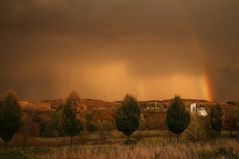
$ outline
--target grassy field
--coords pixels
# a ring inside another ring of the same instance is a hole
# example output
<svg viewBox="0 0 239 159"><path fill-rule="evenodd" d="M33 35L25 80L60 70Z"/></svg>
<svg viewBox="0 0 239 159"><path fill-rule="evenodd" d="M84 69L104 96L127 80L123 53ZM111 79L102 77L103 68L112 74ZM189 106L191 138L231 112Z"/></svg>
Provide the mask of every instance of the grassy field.
<svg viewBox="0 0 239 159"><path fill-rule="evenodd" d="M146 159L215 159L239 159L239 140L236 138L231 138L227 137L228 134L224 132L220 138L205 142L200 142L192 143L186 139L186 135L182 136L179 142L173 136L170 142L167 132L157 131L137 131L133 137L138 143L133 146L126 146L122 144L126 137L120 135L116 137L112 136L102 139L98 133L92 133L84 142L80 141L87 136L80 137L76 137L76 141L72 148L63 145L67 145L69 138L42 138L35 140L41 143L40 146L32 146L24 149L20 147L16 148L12 147L6 152L2 147L0 150L0 159L73 159L121 159L137 159L141 158Z"/></svg>

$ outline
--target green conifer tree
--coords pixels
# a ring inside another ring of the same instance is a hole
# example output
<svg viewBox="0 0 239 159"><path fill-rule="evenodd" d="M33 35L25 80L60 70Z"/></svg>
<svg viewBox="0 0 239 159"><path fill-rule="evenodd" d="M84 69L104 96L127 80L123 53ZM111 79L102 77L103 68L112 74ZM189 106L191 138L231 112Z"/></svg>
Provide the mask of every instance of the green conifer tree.
<svg viewBox="0 0 239 159"><path fill-rule="evenodd" d="M75 92L72 92L68 97L65 102L64 107L63 105L62 118L62 128L65 134L66 135L70 136L70 144L72 147L72 138L80 133L84 128L83 124L81 122L76 116L77 113L76 108L79 105L80 101L80 100L78 96Z"/></svg>
<svg viewBox="0 0 239 159"><path fill-rule="evenodd" d="M222 110L220 105L218 103L217 105L213 105L211 108L210 115L210 122L211 128L219 134L220 134L222 127Z"/></svg>
<svg viewBox="0 0 239 159"><path fill-rule="evenodd" d="M21 107L17 97L16 98L16 94L10 91L9 91L3 98L0 102L0 136L5 143L6 150L9 142L17 131L19 130L22 124Z"/></svg>
<svg viewBox="0 0 239 159"><path fill-rule="evenodd" d="M138 129L140 125L140 108L139 104L135 98L129 95L125 95L127 96L123 99L122 104L117 110L115 118L116 123L116 127L117 129L128 137L128 142L130 137L134 132L134 131Z"/></svg>
<svg viewBox="0 0 239 159"><path fill-rule="evenodd" d="M185 105L182 100L179 96L176 96L167 111L167 123L168 129L172 132L177 135L177 139L179 140L179 136L188 126L190 122L190 114L186 109Z"/></svg>

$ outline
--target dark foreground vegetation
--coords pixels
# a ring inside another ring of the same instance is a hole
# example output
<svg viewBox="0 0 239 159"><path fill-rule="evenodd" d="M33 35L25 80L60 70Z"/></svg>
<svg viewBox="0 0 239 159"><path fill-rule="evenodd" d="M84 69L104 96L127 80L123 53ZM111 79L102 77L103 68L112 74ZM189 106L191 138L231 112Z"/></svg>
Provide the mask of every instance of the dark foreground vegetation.
<svg viewBox="0 0 239 159"><path fill-rule="evenodd" d="M91 142L85 143L81 143L82 137L76 137L76 143L72 146L54 146L60 144L65 144L63 143L70 139L62 138L52 139L36 139L36 142L41 142L41 144L45 143L50 145L46 146L26 147L28 148L16 147L12 147L5 151L4 148L1 148L0 153L0 159L36 159L40 158L45 159L77 159L103 159L107 158L128 159L126 158L135 159L141 158L148 159L182 159L193 159L191 158L200 159L239 159L239 142L237 138L231 138L227 137L230 133L223 133L223 135L215 140L204 141L196 142L192 142L188 140L186 134L183 134L179 143L175 137L170 140L167 132L157 131L140 131L131 136L137 140L137 145L125 145L121 143L127 138L121 137L114 137L110 136L104 141L99 142L95 144L93 140L98 140L96 139L97 133L87 139L91 138ZM53 143L56 145L51 145Z"/></svg>
<svg viewBox="0 0 239 159"><path fill-rule="evenodd" d="M38 112L29 113L23 111L16 95L12 92L8 92L0 101L0 136L2 140L0 152L0 158L22 159L31 158L95 158L123 158L135 158L156 159L161 158L165 159L170 158L230 158L235 159L239 158L239 144L238 140L239 116L237 104L230 110L225 112L220 104L212 104L209 108L208 115L204 116L199 115L197 111L191 113L182 99L178 95L173 99L165 112L166 116L163 122L167 128L157 130L153 129L147 130L142 128L143 123L140 103L133 97L128 95L122 100L115 111L112 115L113 121L103 120L99 120L97 125L93 121L95 114L89 110L85 116L82 112L84 108L78 107L81 103L80 99L75 92L71 93L56 112L50 114L50 119L47 123Z"/></svg>

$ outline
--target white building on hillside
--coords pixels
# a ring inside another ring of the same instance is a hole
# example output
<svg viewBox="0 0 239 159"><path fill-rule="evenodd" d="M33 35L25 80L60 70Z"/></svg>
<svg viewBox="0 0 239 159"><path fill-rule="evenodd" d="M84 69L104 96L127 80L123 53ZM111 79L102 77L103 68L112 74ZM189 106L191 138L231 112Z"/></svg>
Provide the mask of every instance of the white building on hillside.
<svg viewBox="0 0 239 159"><path fill-rule="evenodd" d="M196 111L197 107L196 103L194 103L190 105L190 111L192 112L196 112L197 110Z"/></svg>
<svg viewBox="0 0 239 159"><path fill-rule="evenodd" d="M204 117L208 115L208 113L205 107L203 106L197 106L197 104L196 103L192 103L190 106L190 109L191 113L196 113L200 116L203 116Z"/></svg>

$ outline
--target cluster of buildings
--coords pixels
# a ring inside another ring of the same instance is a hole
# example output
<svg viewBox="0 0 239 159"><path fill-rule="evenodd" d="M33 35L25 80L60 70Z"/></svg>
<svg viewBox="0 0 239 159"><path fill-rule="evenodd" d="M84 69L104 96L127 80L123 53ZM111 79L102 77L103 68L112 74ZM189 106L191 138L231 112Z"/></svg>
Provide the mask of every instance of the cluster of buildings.
<svg viewBox="0 0 239 159"><path fill-rule="evenodd" d="M208 115L208 112L206 107L204 106L197 105L197 103L192 103L190 106L190 111L191 113L195 113L199 115L200 116L204 116L204 117Z"/></svg>
<svg viewBox="0 0 239 159"><path fill-rule="evenodd" d="M161 111L165 112L170 105L172 101L170 100L162 100L164 101L157 100L154 100L150 101L145 101L140 103L142 111L148 112L151 111L157 111L155 112ZM187 107L190 111L192 113L196 113L200 116L207 116L208 114L207 106L208 102L203 100L186 100L184 101Z"/></svg>

